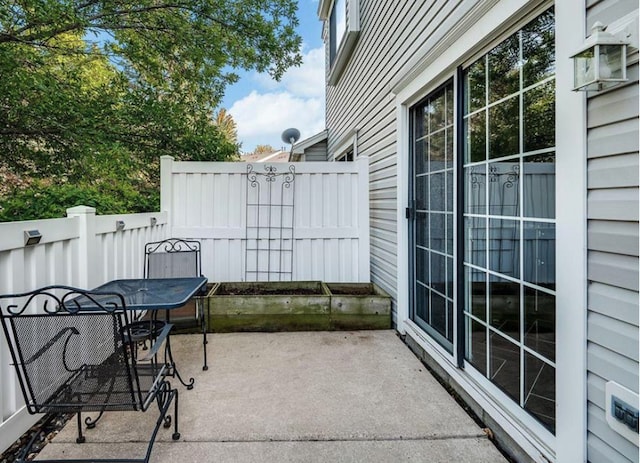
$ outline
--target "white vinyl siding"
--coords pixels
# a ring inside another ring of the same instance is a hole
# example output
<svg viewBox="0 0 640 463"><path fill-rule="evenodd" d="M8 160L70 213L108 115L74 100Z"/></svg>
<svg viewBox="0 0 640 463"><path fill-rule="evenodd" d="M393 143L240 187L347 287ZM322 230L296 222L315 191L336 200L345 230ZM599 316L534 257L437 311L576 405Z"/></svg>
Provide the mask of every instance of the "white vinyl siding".
<svg viewBox="0 0 640 463"><path fill-rule="evenodd" d="M397 204L396 133L397 127L394 101L390 92L391 84L408 65L424 52L424 47L433 44L475 4L478 0L440 0L429 2L399 2L368 0L360 0L360 35L354 51L338 82L333 86L327 86L326 120L329 131L328 151L330 160L334 158L341 139L352 130L358 129L358 157L368 157L370 174L371 280L391 294L395 302L397 292L406 288L397 289Z"/></svg>
<svg viewBox="0 0 640 463"><path fill-rule="evenodd" d="M638 323L639 240L638 227L639 194L638 155L638 66L637 51L628 68L629 82L610 91L597 94L588 94L587 143L588 148L587 183L588 290L587 347L587 410L588 414L587 451L589 461L638 462L638 447L622 437L608 426L605 416L605 382L614 381L637 393L639 380ZM587 5L587 29L596 21L609 24L638 9L637 1L630 0L588 0Z"/></svg>

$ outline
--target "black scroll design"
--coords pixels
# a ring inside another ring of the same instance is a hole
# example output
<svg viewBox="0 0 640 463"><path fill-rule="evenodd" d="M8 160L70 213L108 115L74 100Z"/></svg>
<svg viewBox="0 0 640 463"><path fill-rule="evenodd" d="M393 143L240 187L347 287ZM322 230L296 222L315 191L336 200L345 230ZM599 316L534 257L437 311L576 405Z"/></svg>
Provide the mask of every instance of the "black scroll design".
<svg viewBox="0 0 640 463"><path fill-rule="evenodd" d="M293 279L293 225L296 170L293 164L281 164L287 167L281 171L280 166L272 164L264 164L261 170L252 164L248 164L246 170L247 185L246 190L245 274L245 281L285 281Z"/></svg>

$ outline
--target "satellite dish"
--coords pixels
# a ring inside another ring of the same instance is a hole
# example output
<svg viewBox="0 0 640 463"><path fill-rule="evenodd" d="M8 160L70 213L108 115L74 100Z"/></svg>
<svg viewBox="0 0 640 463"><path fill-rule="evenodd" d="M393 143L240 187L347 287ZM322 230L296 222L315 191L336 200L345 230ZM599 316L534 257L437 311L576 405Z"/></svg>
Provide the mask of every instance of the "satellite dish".
<svg viewBox="0 0 640 463"><path fill-rule="evenodd" d="M282 133L281 137L284 142L292 145L297 141L299 140L300 136L300 132L298 129L294 128L288 128Z"/></svg>

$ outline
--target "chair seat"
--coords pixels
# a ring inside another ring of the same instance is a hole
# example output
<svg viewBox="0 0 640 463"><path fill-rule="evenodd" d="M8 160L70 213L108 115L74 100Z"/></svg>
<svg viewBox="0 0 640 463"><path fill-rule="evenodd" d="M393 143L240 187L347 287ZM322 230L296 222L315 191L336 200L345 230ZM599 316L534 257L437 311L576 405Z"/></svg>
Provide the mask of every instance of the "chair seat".
<svg viewBox="0 0 640 463"><path fill-rule="evenodd" d="M156 386L159 380L167 374L167 368L165 364L154 363L142 364L138 363L135 367L137 376L130 366L128 369L125 363L110 358L100 365L84 365L72 375L67 380L58 390L54 391L48 399L42 401L37 411L41 413L103 411L145 410L148 404L147 399L154 396Z"/></svg>

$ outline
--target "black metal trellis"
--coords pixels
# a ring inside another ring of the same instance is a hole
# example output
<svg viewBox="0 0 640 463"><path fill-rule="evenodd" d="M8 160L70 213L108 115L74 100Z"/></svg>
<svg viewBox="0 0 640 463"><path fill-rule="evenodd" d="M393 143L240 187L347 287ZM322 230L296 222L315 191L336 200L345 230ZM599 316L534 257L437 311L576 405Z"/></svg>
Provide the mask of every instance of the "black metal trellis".
<svg viewBox="0 0 640 463"><path fill-rule="evenodd" d="M281 172L273 165L264 165L264 172L256 172L250 163L247 167L245 256L245 281L291 281L293 273L294 213L295 179L295 165L288 165L286 172Z"/></svg>

